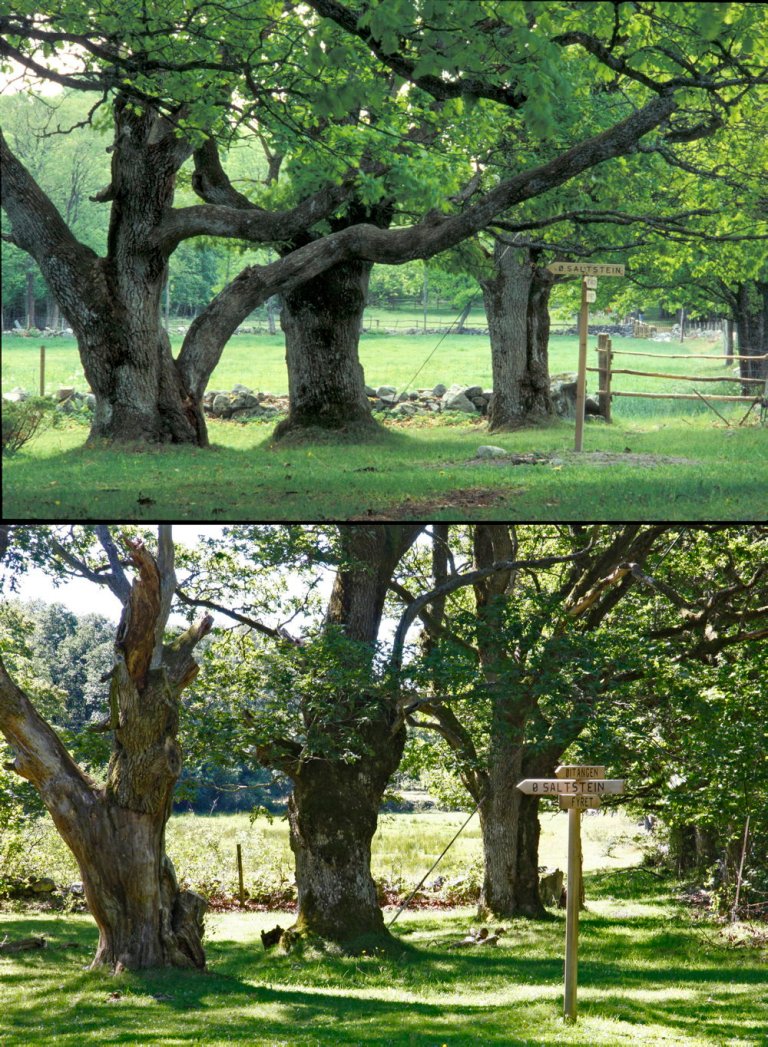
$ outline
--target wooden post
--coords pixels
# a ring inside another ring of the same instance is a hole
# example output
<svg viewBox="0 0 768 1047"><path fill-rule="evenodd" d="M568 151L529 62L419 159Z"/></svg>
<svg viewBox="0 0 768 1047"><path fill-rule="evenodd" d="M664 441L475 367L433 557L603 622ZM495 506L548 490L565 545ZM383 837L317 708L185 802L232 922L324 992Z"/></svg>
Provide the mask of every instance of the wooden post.
<svg viewBox="0 0 768 1047"><path fill-rule="evenodd" d="M587 286L586 280L582 276L581 285L581 305L579 319L579 348L577 382L576 403L575 450L580 453L583 448L583 434L585 415L586 374L587 356L588 318Z"/></svg>
<svg viewBox="0 0 768 1047"><path fill-rule="evenodd" d="M612 346L610 336L601 333L598 337L598 383L600 412L607 423L611 423L611 394Z"/></svg>
<svg viewBox="0 0 768 1047"><path fill-rule="evenodd" d="M568 812L569 820L566 921L564 1016L566 1021L575 1022L577 1015L577 980L579 913L581 897L580 870L581 860L580 822L581 812L578 808L570 808Z"/></svg>
<svg viewBox="0 0 768 1047"><path fill-rule="evenodd" d="M45 394L45 345L40 345L40 372L39 393L42 398Z"/></svg>
<svg viewBox="0 0 768 1047"><path fill-rule="evenodd" d="M238 843L236 846L239 883L239 897L240 907L243 908L245 899L244 890L242 855L241 845Z"/></svg>

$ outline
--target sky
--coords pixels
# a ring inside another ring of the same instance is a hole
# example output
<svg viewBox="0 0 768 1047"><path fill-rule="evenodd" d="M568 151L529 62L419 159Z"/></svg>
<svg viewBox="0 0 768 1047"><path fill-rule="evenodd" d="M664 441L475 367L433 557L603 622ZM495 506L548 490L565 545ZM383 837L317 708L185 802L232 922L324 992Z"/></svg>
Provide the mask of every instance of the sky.
<svg viewBox="0 0 768 1047"><path fill-rule="evenodd" d="M19 580L18 595L23 601L36 599L51 603L60 603L79 616L94 612L118 623L122 608L116 597L107 589L87 581L74 579L56 588L50 578L36 568ZM174 525L173 530L174 542L192 546L198 537L204 533L210 536L221 534L222 526L182 525Z"/></svg>

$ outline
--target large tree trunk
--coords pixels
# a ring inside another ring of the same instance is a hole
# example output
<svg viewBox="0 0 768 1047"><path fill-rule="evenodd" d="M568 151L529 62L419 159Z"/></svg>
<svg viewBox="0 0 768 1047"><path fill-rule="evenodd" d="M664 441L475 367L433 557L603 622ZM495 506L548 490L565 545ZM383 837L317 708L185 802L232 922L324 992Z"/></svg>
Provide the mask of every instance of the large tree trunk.
<svg viewBox="0 0 768 1047"><path fill-rule="evenodd" d="M539 896L538 848L540 831L537 798L523 795L515 786L526 775L523 769L522 744L507 737L490 757L485 796L479 807L483 845L484 873L480 906L499 917L521 916L543 918L547 913Z"/></svg>
<svg viewBox="0 0 768 1047"><path fill-rule="evenodd" d="M366 393L363 370L358 354L360 331L372 262L350 261L330 268L314 279L285 294L282 299L281 324L285 333L289 391L289 416L274 430L277 438L311 428L331 430L364 429L377 430Z"/></svg>
<svg viewBox="0 0 768 1047"><path fill-rule="evenodd" d="M740 364L740 374L742 378L765 378L768 373L768 360L750 359L754 357L768 354L768 282L752 281L740 285L736 295L736 311L735 320L738 336L739 354L742 358ZM742 395L751 396L759 395L760 387L750 382L742 385Z"/></svg>
<svg viewBox="0 0 768 1047"><path fill-rule="evenodd" d="M377 827L378 813L386 785L399 764L405 739L402 729L390 740L391 724L381 723L375 753L350 765L338 760L318 760L307 762L296 777L288 808L291 846L296 858L299 912L296 929L313 933L332 940L347 942L364 935L384 934L384 921L370 869L371 841Z"/></svg>
<svg viewBox="0 0 768 1047"><path fill-rule="evenodd" d="M99 944L93 964L136 969L161 965L204 967L205 957L201 942L205 900L189 891L180 891L164 846L165 827L171 808L172 792L181 769L181 752L177 740L180 694L199 671L191 653L213 623L208 615L167 646L161 642L175 585L169 529L162 538L157 562L138 539L128 545L139 576L127 592L116 642L116 660L110 682L109 715L99 729L114 732L114 745L105 786L98 786L74 762L59 739L0 664L0 727L17 756L12 767L37 788L61 835L78 861L89 907L99 928Z"/></svg>
<svg viewBox="0 0 768 1047"><path fill-rule="evenodd" d="M81 322L72 321L77 337L85 375L96 398L95 410L89 440L114 442L187 443L208 446L207 432L201 406L186 389L173 360L169 338L160 321L159 306L163 278L151 279L124 266L105 266L105 279L114 290L109 308L111 314L105 324L104 311Z"/></svg>
<svg viewBox="0 0 768 1047"><path fill-rule="evenodd" d="M492 351L493 396L489 412L489 430L494 431L534 424L552 417L553 409L549 388L548 351L549 325L548 302L554 278L547 270L537 267L527 251L522 254L510 246L497 241L494 248L494 276L481 281Z"/></svg>
<svg viewBox="0 0 768 1047"><path fill-rule="evenodd" d="M202 409L186 389L173 360L169 338L161 322L161 295L167 279L167 252L156 244L155 233L164 213L172 204L179 159L191 151L166 140L175 131L152 112L133 113L125 106L117 102L115 146L112 155L111 183L106 196L112 201L107 256L102 268L108 303L103 303L99 313L71 318L78 338L84 370L97 400L90 438L106 440L208 444Z"/></svg>
<svg viewBox="0 0 768 1047"><path fill-rule="evenodd" d="M166 442L207 445L206 429L198 393L189 387L172 357L169 339L160 322L160 297L166 275L169 246L157 240L157 229L172 206L176 173L192 149L177 134L177 126L148 107L138 112L119 96L114 104L115 128L110 184L93 199L112 202L106 258L101 259L88 247L76 240L55 207L3 142L3 204L13 224L13 240L33 257L76 336L84 372L97 401L89 439L116 442Z"/></svg>
<svg viewBox="0 0 768 1047"><path fill-rule="evenodd" d="M56 824L79 863L87 903L99 929L98 947L91 965L137 969L160 966L205 967L205 956L202 944L203 920L206 904L201 895L179 889L173 867L164 850L165 810L142 814L100 797L86 809L81 810L77 819L56 810L52 811Z"/></svg>
<svg viewBox="0 0 768 1047"><path fill-rule="evenodd" d="M333 755L312 754L285 767L295 783L289 803L290 840L295 855L299 907L296 929L343 943L364 935L384 935L384 924L370 870L370 850L383 793L402 756L407 731L394 705L374 695L351 693L342 684L324 722L310 708L303 711L308 728L325 736L321 747L330 749ZM326 629L339 631L363 651L367 648L372 663L386 596L395 567L422 529L419 525L347 525L341 529L341 564L328 605ZM348 730L352 722L357 722L355 744L360 753L354 760L339 750L339 729Z"/></svg>

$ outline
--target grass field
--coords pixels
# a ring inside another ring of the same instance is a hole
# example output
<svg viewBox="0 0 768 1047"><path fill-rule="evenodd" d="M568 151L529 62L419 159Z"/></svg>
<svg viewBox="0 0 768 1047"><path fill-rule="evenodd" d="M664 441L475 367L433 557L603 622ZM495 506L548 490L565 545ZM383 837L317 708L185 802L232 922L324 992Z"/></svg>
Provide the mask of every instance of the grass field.
<svg viewBox="0 0 768 1047"><path fill-rule="evenodd" d="M495 949L453 950L451 944L465 935L474 915L468 909L436 914L405 913L393 929L399 946L391 954L347 957L330 952L281 955L262 950L259 931L291 920L290 914L222 914L209 917L207 943L209 971L205 974L163 970L115 975L83 970L96 945L96 929L88 916L0 914L0 934L12 939L44 934L48 948L0 958L1 1040L4 1046L108 1044L200 1044L217 1047L237 1042L274 1047L388 1047L454 1047L575 1044L602 1047L662 1045L757 1047L765 1044L768 1019L765 958L757 950L728 948L713 923L695 920L675 901L676 887L638 871L618 870L586 874L587 911L581 915L578 1024L565 1027L561 1018L564 923L562 912L546 922L511 921Z"/></svg>
<svg viewBox="0 0 768 1047"><path fill-rule="evenodd" d="M237 891L236 844L242 845L245 887L254 894L268 884L275 887L293 883L294 860L288 842L287 820L278 817L269 823L263 816L252 824L246 814L202 816L178 813L170 819L167 830L167 848L179 875L190 886L207 892L216 881L225 893L233 894ZM409 890L416 886L468 816L460 812L381 813L372 849L372 871L375 879ZM617 809L615 813L583 818L584 869L591 870L628 866L640 860L634 822ZM19 865L10 875L52 878L61 885L80 879L75 861L54 828L48 817L27 826ZM479 824L475 815L433 874L447 879L472 878L479 882L482 852ZM546 812L541 815L540 865L565 867L565 819Z"/></svg>
<svg viewBox="0 0 768 1047"><path fill-rule="evenodd" d="M457 382L491 387L491 360L488 337L477 335L448 335L435 350L437 336L418 336L365 334L360 341L360 356L369 386L395 385L399 391ZM226 391L239 382L258 390L280 394L288 390L283 335L236 335L227 346L207 388ZM39 391L39 341L11 336L4 341L2 361L2 392L18 387ZM46 391L50 393L63 384L85 392L87 386L73 337L49 340L46 350ZM626 400L613 403L618 418L681 415L694 418L708 410L697 402ZM726 374L721 362L629 358L622 365L633 369L713 376ZM696 355L703 352L717 353L718 344L689 339L684 345L618 337L612 340L614 350ZM555 334L550 340L550 373L574 371L577 363L577 339ZM666 392L690 392L691 383L622 376L614 380L615 389ZM739 394L735 383L712 383L717 391ZM596 375L588 375L588 388L596 389ZM589 366L596 366L596 353L591 349ZM180 347L180 336L172 336L175 351ZM737 417L745 412L739 404L733 412Z"/></svg>
<svg viewBox="0 0 768 1047"><path fill-rule="evenodd" d="M464 519L764 519L766 509L754 493L768 484L766 430L758 425L756 410L745 427L738 427L744 404L718 406L735 425L729 429L701 403L617 399L611 427L598 420L587 425L583 457L572 456L573 423L561 421L546 428L489 436L483 419L442 416L388 423L380 435L362 445L342 436L301 446L271 446L272 422L210 422L211 449L154 449L132 452L84 448L87 428L73 424L41 434L4 466L3 513L8 518L79 519L99 518L184 520L404 518ZM434 338L370 336L360 342L368 383L429 387L439 381L490 384L490 360L487 339L479 336L448 336L414 382L412 377L434 345ZM275 393L285 388L282 338L245 336L230 343L209 387L228 388L238 382ZM3 390L19 386L35 389L37 350L11 341L3 353ZM74 345L59 344L50 351L47 367L51 388L61 383L84 387ZM478 446L489 441L513 453L540 452L541 464L479 463L472 460ZM652 365L669 373L723 373L719 362L654 360ZM573 369L576 341L557 337L552 339L551 372ZM689 389L691 383L634 378L616 379L615 388ZM680 350L678 345L615 338L613 346L660 352ZM685 348L692 353L708 347L690 341Z"/></svg>

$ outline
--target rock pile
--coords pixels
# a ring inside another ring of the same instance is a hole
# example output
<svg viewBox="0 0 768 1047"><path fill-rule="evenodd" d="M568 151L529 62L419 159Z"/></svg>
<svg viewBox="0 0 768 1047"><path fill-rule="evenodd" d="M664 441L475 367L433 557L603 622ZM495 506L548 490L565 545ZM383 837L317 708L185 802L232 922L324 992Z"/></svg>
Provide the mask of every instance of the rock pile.
<svg viewBox="0 0 768 1047"><path fill-rule="evenodd" d="M230 391L207 391L203 399L204 412L214 418L244 420L250 418L269 418L288 411L288 396L276 396L267 392L255 392L250 388L237 383Z"/></svg>

